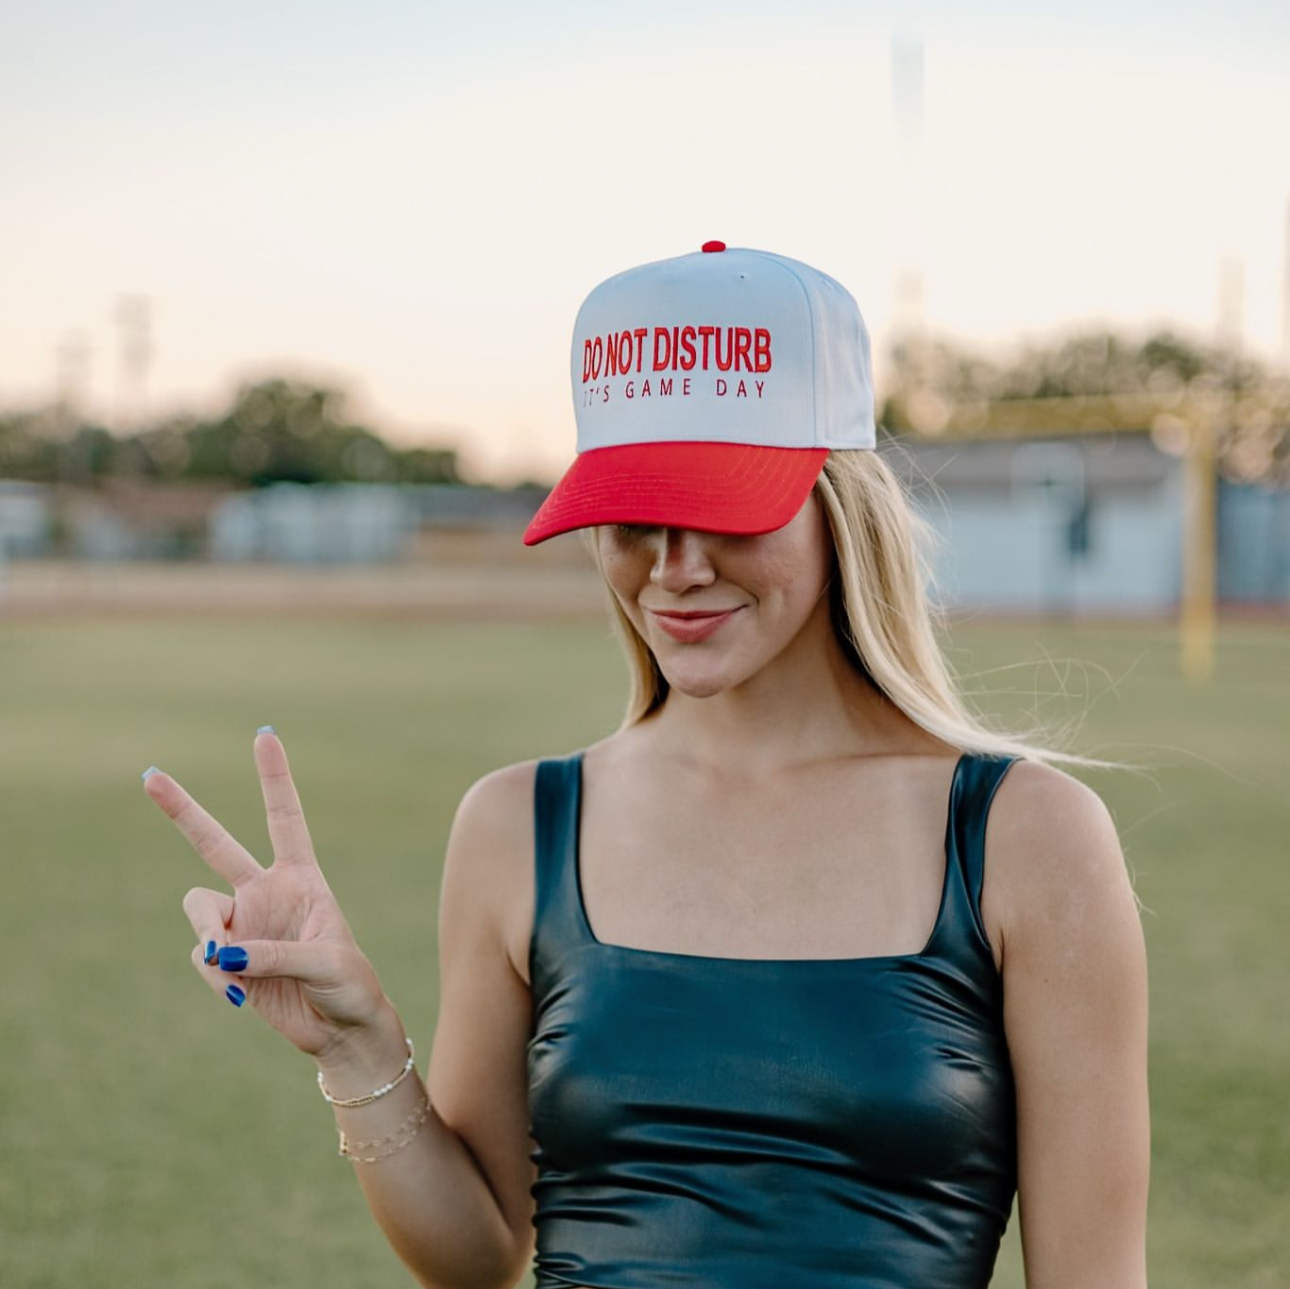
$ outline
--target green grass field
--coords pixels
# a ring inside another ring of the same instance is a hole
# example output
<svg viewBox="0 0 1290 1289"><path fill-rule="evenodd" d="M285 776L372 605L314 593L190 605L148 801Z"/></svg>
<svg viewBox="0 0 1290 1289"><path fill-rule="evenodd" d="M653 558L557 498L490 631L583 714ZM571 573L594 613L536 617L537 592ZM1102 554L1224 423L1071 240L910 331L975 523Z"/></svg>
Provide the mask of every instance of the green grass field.
<svg viewBox="0 0 1290 1289"><path fill-rule="evenodd" d="M210 993L188 963L192 935L179 903L189 885L212 884L204 865L141 790L139 773L153 762L173 775L257 854L269 857L251 745L256 726L272 722L284 738L321 861L358 937L415 1037L423 1070L437 1007L435 915L442 850L455 803L474 778L507 761L573 750L617 726L627 675L607 626L587 624L236 623L169 621L0 624L0 926L8 969L0 994L0 1286L198 1289L402 1286L412 1282L370 1217L348 1162L336 1157L332 1114L317 1094L312 1063L257 1020ZM1175 639L1166 628L972 624L956 628L950 654L980 709L1013 720L1080 721L1076 749L1149 766L1147 773L1082 775L1112 807L1141 899L1150 958L1153 1161L1149 1240L1152 1285L1172 1289L1285 1286L1290 1259L1290 1030L1285 1016L1290 908L1290 637L1284 627L1231 626L1221 633L1215 681L1197 689L1179 681ZM1022 1286L1015 1212L994 1284Z"/></svg>

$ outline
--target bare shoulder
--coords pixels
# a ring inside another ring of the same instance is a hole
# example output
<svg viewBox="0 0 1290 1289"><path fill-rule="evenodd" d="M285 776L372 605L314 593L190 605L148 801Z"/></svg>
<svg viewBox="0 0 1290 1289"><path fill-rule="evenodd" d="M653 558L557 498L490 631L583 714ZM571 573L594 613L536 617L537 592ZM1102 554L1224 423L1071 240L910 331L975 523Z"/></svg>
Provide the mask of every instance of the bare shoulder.
<svg viewBox="0 0 1290 1289"><path fill-rule="evenodd" d="M1097 792L1067 772L1042 762L1023 758L1012 765L999 784L990 807L985 838L985 882L982 894L982 911L999 963L1006 961L1008 945L1047 936L1060 927L1102 918L1110 907L1137 909L1119 838L1111 812Z"/></svg>
<svg viewBox="0 0 1290 1289"><path fill-rule="evenodd" d="M484 901L487 907L474 907L475 915L491 924L503 943L512 969L525 986L529 985L529 956L536 899L534 805L538 758L501 766L476 780L463 795L454 817L445 864L445 902L451 886L472 892L461 897L458 907L464 907L467 900ZM616 732L583 748L584 761L618 763L616 759L636 743L630 732Z"/></svg>
<svg viewBox="0 0 1290 1289"><path fill-rule="evenodd" d="M510 764L491 771L475 781L463 795L457 809L457 820L473 831L485 830L494 832L516 830L515 810L520 806L531 807L538 760L532 759Z"/></svg>
<svg viewBox="0 0 1290 1289"><path fill-rule="evenodd" d="M530 759L501 767L477 779L462 796L455 813L445 861L444 879L445 895L452 886L471 893L470 898L486 903L479 915L495 924L516 974L527 983L527 948L534 901L534 839L533 816L534 790L538 760Z"/></svg>

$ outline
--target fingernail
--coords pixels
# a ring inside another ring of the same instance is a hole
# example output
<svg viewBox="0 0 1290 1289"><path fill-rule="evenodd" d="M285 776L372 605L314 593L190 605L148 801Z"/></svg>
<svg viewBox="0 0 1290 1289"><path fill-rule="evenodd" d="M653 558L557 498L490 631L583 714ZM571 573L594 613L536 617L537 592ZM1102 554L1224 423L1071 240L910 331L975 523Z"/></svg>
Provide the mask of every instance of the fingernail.
<svg viewBox="0 0 1290 1289"><path fill-rule="evenodd" d="M242 1006L245 1000L245 994L243 990L237 986L231 984L226 987L225 992L226 996L232 1004L238 1007Z"/></svg>
<svg viewBox="0 0 1290 1289"><path fill-rule="evenodd" d="M258 727L256 731L257 735L261 733L275 733L274 727L271 725L263 725L265 726Z"/></svg>
<svg viewBox="0 0 1290 1289"><path fill-rule="evenodd" d="M212 939L207 942L205 947L204 958L206 965L213 965L217 959L217 943Z"/></svg>
<svg viewBox="0 0 1290 1289"><path fill-rule="evenodd" d="M244 970L248 964L249 958L244 948L233 946L225 946L218 949L218 963L221 970L233 972Z"/></svg>
<svg viewBox="0 0 1290 1289"><path fill-rule="evenodd" d="M152 774L160 773L158 767L152 766L142 772L141 778L146 781Z"/></svg>

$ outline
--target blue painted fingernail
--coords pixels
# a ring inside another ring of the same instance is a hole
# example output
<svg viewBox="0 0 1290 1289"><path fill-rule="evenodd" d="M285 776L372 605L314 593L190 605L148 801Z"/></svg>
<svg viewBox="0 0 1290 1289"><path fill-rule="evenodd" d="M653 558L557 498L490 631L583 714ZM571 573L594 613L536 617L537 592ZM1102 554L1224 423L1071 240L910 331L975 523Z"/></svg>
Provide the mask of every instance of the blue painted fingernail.
<svg viewBox="0 0 1290 1289"><path fill-rule="evenodd" d="M217 958L217 944L213 939L208 941L205 947L204 958L206 965L213 965Z"/></svg>
<svg viewBox="0 0 1290 1289"><path fill-rule="evenodd" d="M233 946L225 946L218 949L218 963L221 970L232 972L244 970L250 961L244 948Z"/></svg>
<svg viewBox="0 0 1290 1289"><path fill-rule="evenodd" d="M141 778L146 781L152 774L160 773L158 767L152 766L142 772Z"/></svg>
<svg viewBox="0 0 1290 1289"><path fill-rule="evenodd" d="M265 726L258 727L256 731L257 734L266 732L271 733L275 733L274 727L271 725L263 725Z"/></svg>
<svg viewBox="0 0 1290 1289"><path fill-rule="evenodd" d="M226 987L225 992L226 996L232 1004L238 1007L242 1006L245 1000L245 992L237 986L231 984Z"/></svg>

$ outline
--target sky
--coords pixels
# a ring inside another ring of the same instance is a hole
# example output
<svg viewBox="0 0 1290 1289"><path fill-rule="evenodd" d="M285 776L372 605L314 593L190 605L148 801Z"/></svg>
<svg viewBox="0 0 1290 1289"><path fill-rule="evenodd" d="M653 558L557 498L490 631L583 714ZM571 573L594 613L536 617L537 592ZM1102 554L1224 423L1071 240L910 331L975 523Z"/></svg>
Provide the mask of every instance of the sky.
<svg viewBox="0 0 1290 1289"><path fill-rule="evenodd" d="M43 0L0 10L0 410L50 403L61 388L101 422L122 430L182 411L218 412L241 383L280 374L345 388L351 413L398 442L456 446L467 478L554 478L575 452L568 347L580 300L601 280L632 265L696 250L708 239L783 253L832 273L856 295L872 336L880 396L888 342L913 307L896 282L916 272L925 327L997 357L1083 326L1110 325L1135 338L1163 326L1208 341L1223 327L1267 362L1286 358L1286 248L1290 206L1290 5L1265 1L1084 3L655 0L647 5L418 0L267 2ZM141 377L122 362L121 296L146 297L150 344Z"/></svg>

